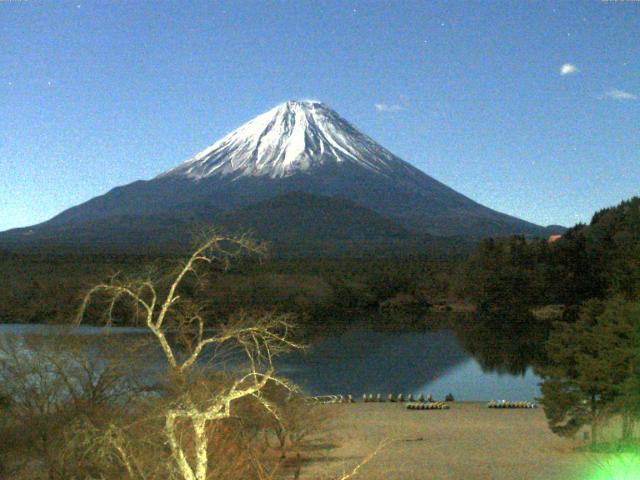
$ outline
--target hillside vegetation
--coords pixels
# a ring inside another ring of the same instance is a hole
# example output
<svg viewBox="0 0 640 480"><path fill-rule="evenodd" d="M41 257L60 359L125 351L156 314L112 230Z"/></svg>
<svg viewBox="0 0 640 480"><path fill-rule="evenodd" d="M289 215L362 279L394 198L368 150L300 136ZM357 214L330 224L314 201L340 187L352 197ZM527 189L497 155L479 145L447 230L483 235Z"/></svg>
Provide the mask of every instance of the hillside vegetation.
<svg viewBox="0 0 640 480"><path fill-rule="evenodd" d="M514 302L530 306L561 304L568 308L574 307L591 298L602 298L617 294L632 298L640 292L640 198L636 197L616 206L596 212L589 225L579 224L570 229L557 241L550 243L546 240L528 240L520 236L498 239L491 238L483 240L467 264L466 293L480 306Z"/></svg>
<svg viewBox="0 0 640 480"><path fill-rule="evenodd" d="M211 279L197 294L206 304L213 319L223 317L240 309L273 310L296 313L304 324L324 325L329 322L345 322L385 311L424 311L434 305L449 303L455 297L457 270L463 259L440 259L423 256L380 258L266 258L259 262L248 259L238 262L225 272L211 272ZM140 265L147 265L146 269L158 272L171 271L176 262L176 258L126 255L33 255L7 253L0 255L0 270L5 288L0 290L0 323L68 323L74 316L84 293L89 286L116 273L121 277L134 276L140 273ZM126 323L126 312L122 312L122 322ZM195 293L194 288L184 294Z"/></svg>

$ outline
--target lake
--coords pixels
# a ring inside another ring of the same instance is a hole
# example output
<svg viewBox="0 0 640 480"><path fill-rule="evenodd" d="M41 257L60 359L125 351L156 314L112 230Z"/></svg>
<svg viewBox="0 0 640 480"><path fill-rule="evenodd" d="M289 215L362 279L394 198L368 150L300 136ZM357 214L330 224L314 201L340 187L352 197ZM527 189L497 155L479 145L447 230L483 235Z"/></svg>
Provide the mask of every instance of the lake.
<svg viewBox="0 0 640 480"><path fill-rule="evenodd" d="M400 333L374 331L362 328L354 328L344 332L328 336L316 342L306 352L295 352L277 360L276 367L279 373L295 382L310 395L351 394L358 399L363 393L382 394L432 394L435 399L442 399L451 392L457 400L477 400L486 401L491 399L532 400L540 395L538 384L540 380L529 367L520 375L488 371L470 354L466 352L453 329ZM10 334L47 333L58 330L54 327L39 325L1 324L0 335ZM105 332L101 327L83 326L74 329L74 333L82 335L96 335ZM131 335L144 333L144 329L114 327L109 330L113 333Z"/></svg>

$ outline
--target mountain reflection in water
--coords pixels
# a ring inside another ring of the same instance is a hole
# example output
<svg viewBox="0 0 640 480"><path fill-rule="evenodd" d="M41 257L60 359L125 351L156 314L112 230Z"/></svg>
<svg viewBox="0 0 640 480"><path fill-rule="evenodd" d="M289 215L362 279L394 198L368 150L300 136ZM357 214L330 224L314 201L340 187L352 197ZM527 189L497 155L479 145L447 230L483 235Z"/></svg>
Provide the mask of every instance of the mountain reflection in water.
<svg viewBox="0 0 640 480"><path fill-rule="evenodd" d="M351 394L358 399L363 393L382 394L431 394L438 400L451 392L457 400L485 400L494 399L531 400L540 394L538 386L540 379L534 375L529 365L539 357L539 351L544 339L544 332L518 332L488 329L486 323L469 319L457 321L437 330L399 331L376 331L369 328L353 327L340 332L329 333L326 337L315 341L303 352L292 352L275 360L279 375L287 377L302 387L305 392L312 395ZM51 331L49 327L38 325L0 325L0 333L22 334L33 333L46 334ZM75 334L95 335L105 331L97 327L83 326L73 330ZM150 360L156 373L162 371L162 356L157 352ZM131 336L145 330L113 328L111 332Z"/></svg>
<svg viewBox="0 0 640 480"><path fill-rule="evenodd" d="M508 358L502 358L500 363L493 362L497 369L487 368L464 349L458 329L447 328L434 331L399 333L354 329L337 336L330 336L312 346L307 352L291 354L277 362L280 373L302 386L305 391L313 395L336 394L350 394L359 397L364 393L399 394L433 394L435 398L442 398L450 392L458 400L485 400L501 398L530 400L539 395L539 378L534 375L531 368L523 364L525 356L515 358L516 366L508 365ZM482 352L475 343L476 353L488 356L486 351ZM508 356L509 352L501 354Z"/></svg>

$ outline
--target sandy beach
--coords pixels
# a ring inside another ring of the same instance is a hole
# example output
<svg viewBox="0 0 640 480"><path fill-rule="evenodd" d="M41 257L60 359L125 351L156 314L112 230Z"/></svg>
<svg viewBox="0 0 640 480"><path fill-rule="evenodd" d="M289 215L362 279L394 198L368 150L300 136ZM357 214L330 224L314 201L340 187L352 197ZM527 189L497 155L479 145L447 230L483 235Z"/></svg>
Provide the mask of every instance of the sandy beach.
<svg viewBox="0 0 640 480"><path fill-rule="evenodd" d="M366 403L327 405L321 406L329 416L332 433L318 442L313 460L303 470L302 479L321 478L347 471L376 449L380 442L387 441L386 445L363 467L358 477L370 480L382 479L491 480L524 479L538 480L584 480L593 469L595 457L574 451L582 442L557 437L548 429L542 409L488 409L484 402L454 402L448 411L408 411L402 403Z"/></svg>

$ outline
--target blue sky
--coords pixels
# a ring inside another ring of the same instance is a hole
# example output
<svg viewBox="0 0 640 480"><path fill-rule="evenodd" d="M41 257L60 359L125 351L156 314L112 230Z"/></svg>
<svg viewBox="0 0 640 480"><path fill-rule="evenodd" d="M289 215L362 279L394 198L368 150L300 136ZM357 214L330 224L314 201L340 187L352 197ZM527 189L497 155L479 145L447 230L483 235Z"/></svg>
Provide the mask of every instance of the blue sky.
<svg viewBox="0 0 640 480"><path fill-rule="evenodd" d="M0 2L0 230L37 223L119 185L150 178L178 164L258 114L288 99L320 99L378 142L432 176L489 207L541 224L587 222L595 211L640 193L640 1L536 2L450 2L161 1L16 0Z"/></svg>

